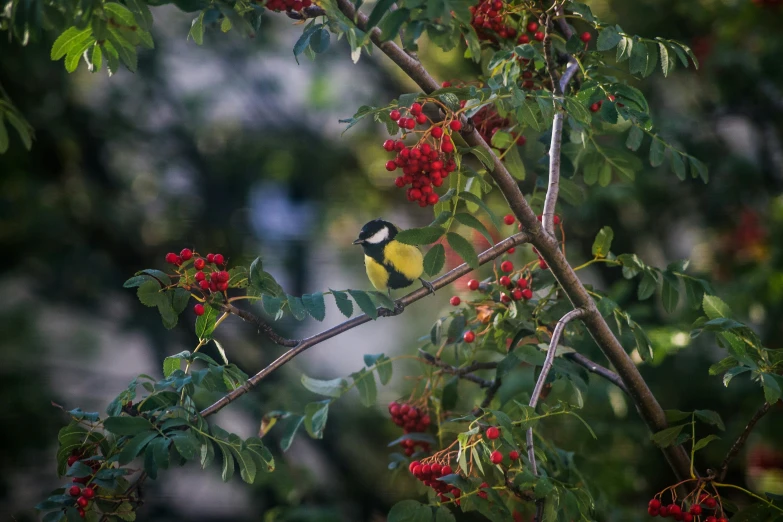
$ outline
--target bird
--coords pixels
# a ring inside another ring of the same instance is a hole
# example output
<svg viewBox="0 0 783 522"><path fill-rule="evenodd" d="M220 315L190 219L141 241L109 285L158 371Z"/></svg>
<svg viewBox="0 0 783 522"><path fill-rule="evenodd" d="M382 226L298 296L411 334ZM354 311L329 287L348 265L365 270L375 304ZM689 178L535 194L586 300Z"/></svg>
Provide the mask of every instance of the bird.
<svg viewBox="0 0 783 522"><path fill-rule="evenodd" d="M395 236L400 232L399 228L390 222L378 218L365 224L353 244L362 246L365 256L365 265L367 276L374 287L379 291L386 291L390 294L391 290L403 288L410 286L418 279L432 294L435 290L431 283L421 278L423 271L423 256L418 247L405 244L395 240Z"/></svg>

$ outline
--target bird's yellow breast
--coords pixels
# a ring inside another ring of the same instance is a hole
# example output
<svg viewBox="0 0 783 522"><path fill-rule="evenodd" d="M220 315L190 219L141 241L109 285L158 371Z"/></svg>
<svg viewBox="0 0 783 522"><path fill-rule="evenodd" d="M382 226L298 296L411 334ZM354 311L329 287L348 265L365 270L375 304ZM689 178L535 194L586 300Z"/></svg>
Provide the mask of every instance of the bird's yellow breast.
<svg viewBox="0 0 783 522"><path fill-rule="evenodd" d="M372 257L365 255L365 264L367 276L372 284L378 291L386 291L389 277L389 273L385 267L373 259Z"/></svg>
<svg viewBox="0 0 783 522"><path fill-rule="evenodd" d="M423 256L418 247L392 240L384 247L384 257L386 261L407 278L414 281L422 275L423 271Z"/></svg>

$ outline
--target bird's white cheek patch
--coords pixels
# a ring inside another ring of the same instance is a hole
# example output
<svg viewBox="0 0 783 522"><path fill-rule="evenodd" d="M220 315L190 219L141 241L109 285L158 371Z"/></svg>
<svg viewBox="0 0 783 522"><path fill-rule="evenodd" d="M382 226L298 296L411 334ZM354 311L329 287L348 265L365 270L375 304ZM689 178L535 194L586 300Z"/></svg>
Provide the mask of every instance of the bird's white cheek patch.
<svg viewBox="0 0 783 522"><path fill-rule="evenodd" d="M366 242L372 244L378 244L382 242L387 239L389 235L389 231L386 226L379 231L374 234L367 239Z"/></svg>

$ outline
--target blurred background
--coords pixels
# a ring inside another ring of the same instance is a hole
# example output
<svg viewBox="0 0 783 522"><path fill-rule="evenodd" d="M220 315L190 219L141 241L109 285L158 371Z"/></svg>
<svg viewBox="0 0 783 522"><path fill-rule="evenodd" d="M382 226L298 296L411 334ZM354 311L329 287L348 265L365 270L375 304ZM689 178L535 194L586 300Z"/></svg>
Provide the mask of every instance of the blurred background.
<svg viewBox="0 0 783 522"><path fill-rule="evenodd" d="M27 153L13 134L10 152L0 156L0 282L4 297L0 302L0 422L0 516L5 520L35 520L33 506L60 484L53 465L57 430L68 421L50 402L99 412L138 373L160 374L162 359L197 344L190 307L173 331L165 330L155 309L143 307L121 283L140 268L164 268L164 253L186 247L225 254L233 266L264 255L265 266L292 295L334 288L368 288L360 253L350 243L363 223L381 215L405 227L428 224L432 212L410 205L383 167L385 128L365 122L344 134L338 119L351 116L361 104L385 104L399 94L417 90L379 55L352 64L343 41L315 61L294 62L291 50L302 29L282 15L269 14L254 41L210 29L201 48L185 38L194 15L163 7L154 9L156 50L142 52L138 74L92 75L83 68L71 75L49 58L50 40L26 46L0 41L0 82L37 131L32 151ZM597 0L588 3L601 18L619 22L628 33L677 39L692 45L703 67L678 71L667 80L658 72L642 84L664 135L710 165L711 182L679 181L671 172L647 168L633 183L591 188L585 205L559 208L567 230L569 259L578 264L589 258L592 239L603 224L615 229L614 253L635 252L652 266L690 257L692 273L711 280L717 293L775 349L783 336L783 212L783 34L779 30L783 12L778 2L742 0ZM333 406L323 441L299 435L287 453L280 452L278 429L266 436L279 468L250 487L237 478L223 484L217 470L173 469L148 486L140 520L381 521L394 501L424 495L407 473L387 471L389 442L401 434L386 414L386 404L410 390L404 374L418 369L398 364L392 385L381 388L377 408L365 409L352 394ZM725 355L707 335L692 341L687 334L698 311L683 309L667 315L657 301L635 302L635 286L623 280L619 270L590 267L584 278L605 290L647 328L655 345L656 361L640 369L665 408L718 410L728 431L698 459L700 469L719 464L733 440L763 401L760 387L739 376L728 389L706 369ZM583 414L599 436L597 442L554 421L545 433L574 456L599 503L598 520L644 520L647 499L674 479L631 406L620 393L595 380ZM449 290L418 304L405 317L368 324L311 349L217 417L219 424L245 437L257 432L261 415L272 410L300 411L317 397L300 386L300 375L334 379L360 369L363 353L411 353L452 294ZM778 405L762 420L726 480L754 490L783 493L782 412ZM231 319L216 333L231 359L251 375L281 353L247 325ZM467 79L476 74L459 49L431 64L436 79ZM333 304L324 323L284 321L275 326L286 335L305 336L341 320ZM531 134L526 146L527 192L542 179L537 161L546 148ZM461 385L462 402L473 404L473 389ZM598 362L606 363L588 342L581 348ZM506 211L495 194L489 199L501 215ZM423 61L441 51L424 45Z"/></svg>

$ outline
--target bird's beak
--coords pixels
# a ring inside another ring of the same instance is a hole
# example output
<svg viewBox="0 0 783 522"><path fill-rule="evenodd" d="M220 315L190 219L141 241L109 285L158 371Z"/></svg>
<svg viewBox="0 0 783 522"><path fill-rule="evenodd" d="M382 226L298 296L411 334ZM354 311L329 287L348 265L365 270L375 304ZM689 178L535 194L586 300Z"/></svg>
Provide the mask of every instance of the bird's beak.
<svg viewBox="0 0 783 522"><path fill-rule="evenodd" d="M365 243L365 240L361 239L357 239L353 241L352 244L357 245L357 244L361 244Z"/></svg>

